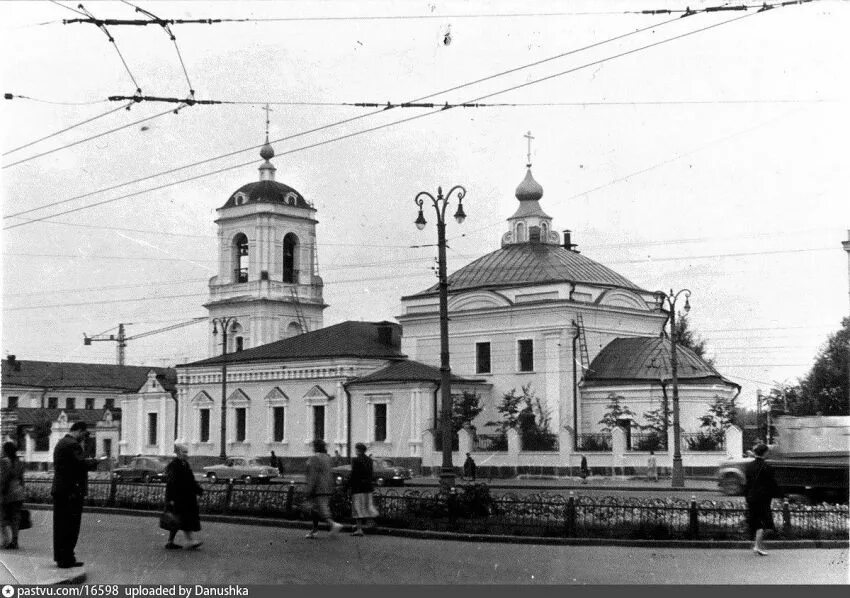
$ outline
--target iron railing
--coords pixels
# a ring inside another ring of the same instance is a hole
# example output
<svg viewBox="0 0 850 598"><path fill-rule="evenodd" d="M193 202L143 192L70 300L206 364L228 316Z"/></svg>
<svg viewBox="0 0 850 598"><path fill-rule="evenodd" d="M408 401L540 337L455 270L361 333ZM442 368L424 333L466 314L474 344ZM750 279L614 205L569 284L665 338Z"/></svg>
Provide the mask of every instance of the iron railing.
<svg viewBox="0 0 850 598"><path fill-rule="evenodd" d="M630 436L630 445L629 450L634 451L667 451L667 439L666 434L655 432L641 433L632 433Z"/></svg>
<svg viewBox="0 0 850 598"><path fill-rule="evenodd" d="M609 452L612 450L611 433L590 433L588 434L580 434L576 435L576 450L587 452Z"/></svg>
<svg viewBox="0 0 850 598"><path fill-rule="evenodd" d="M507 436L503 434L495 434L491 435L479 434L475 434L472 448L474 452L506 452L508 449L508 443Z"/></svg>
<svg viewBox="0 0 850 598"><path fill-rule="evenodd" d="M681 434L681 446L683 450L692 451L725 451L725 434L715 434L703 432L689 432Z"/></svg>
<svg viewBox="0 0 850 598"><path fill-rule="evenodd" d="M549 433L545 434L523 435L520 436L520 445L522 451L531 452L559 451L559 439L555 434Z"/></svg>
<svg viewBox="0 0 850 598"><path fill-rule="evenodd" d="M491 495L485 484L463 486L450 493L433 490L393 489L381 488L375 492L375 501L380 513L378 524L387 527L472 533L554 537L649 539L749 539L746 523L746 508L742 502L653 498L575 496L553 493ZM301 485L292 484L245 485L204 483L199 505L202 514L227 514L284 519L309 519L308 502ZM773 500L773 514L779 537L795 539L846 539L850 530L850 513L846 504L806 506ZM86 505L159 511L164 505L164 485L102 480L91 480ZM31 479L26 483L27 503L50 503L51 479ZM332 497L331 508L336 519L350 521L350 498L340 490Z"/></svg>

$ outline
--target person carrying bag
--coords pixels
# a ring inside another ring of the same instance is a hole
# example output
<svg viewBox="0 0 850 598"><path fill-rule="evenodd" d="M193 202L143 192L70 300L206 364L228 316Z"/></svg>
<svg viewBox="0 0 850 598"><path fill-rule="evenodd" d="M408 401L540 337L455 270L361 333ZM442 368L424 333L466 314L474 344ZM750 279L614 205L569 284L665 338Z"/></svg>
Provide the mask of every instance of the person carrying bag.
<svg viewBox="0 0 850 598"><path fill-rule="evenodd" d="M12 442L5 442L2 447L2 458L0 458L0 494L2 494L2 527L3 549L18 549L19 530L31 528L31 519L29 511L23 509L24 494L24 467L16 452L16 445Z"/></svg>

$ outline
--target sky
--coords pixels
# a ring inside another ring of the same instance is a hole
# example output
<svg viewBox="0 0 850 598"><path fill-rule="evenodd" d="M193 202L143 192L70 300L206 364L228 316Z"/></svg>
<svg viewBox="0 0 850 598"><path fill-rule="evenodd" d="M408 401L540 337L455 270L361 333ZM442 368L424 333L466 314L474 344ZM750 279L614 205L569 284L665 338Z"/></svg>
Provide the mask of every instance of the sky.
<svg viewBox="0 0 850 598"><path fill-rule="evenodd" d="M721 373L743 386L740 404L753 407L756 390L805 375L822 344L848 314L848 256L841 246L850 228L850 171L846 164L850 122L848 77L850 1L826 0L766 10L681 13L721 5L719 1L433 2L84 2L96 18L143 19L136 5L163 19L247 19L239 22L171 25L174 42L161 26L106 26L115 44L95 24L62 22L80 17L76 2L0 2L2 91L13 96L0 104L2 159L2 351L22 359L115 363L115 342L82 343L83 334L114 333L121 322L132 336L201 317L216 264L215 212L240 185L257 180L267 103L278 180L296 189L317 207L320 275L324 278L325 326L347 320L389 320L401 314L400 298L433 285L436 229L416 230L416 193L464 185L466 222L447 225L449 272L499 247L527 161L526 131L532 132L531 169L545 191L541 203L558 230L571 229L581 252L649 290L690 289L691 321ZM127 364L172 365L208 356L204 325L197 324L128 341ZM108 101L108 96L132 96L138 87L149 96L225 101L230 103L178 107L174 103ZM375 109L344 104L413 102L480 103L480 107Z"/></svg>

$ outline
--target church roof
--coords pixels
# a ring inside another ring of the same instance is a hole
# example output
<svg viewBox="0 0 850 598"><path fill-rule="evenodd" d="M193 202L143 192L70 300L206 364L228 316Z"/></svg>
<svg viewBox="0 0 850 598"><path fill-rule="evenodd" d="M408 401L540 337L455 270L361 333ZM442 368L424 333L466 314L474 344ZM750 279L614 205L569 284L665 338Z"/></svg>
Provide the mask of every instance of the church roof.
<svg viewBox="0 0 850 598"><path fill-rule="evenodd" d="M338 324L238 352L185 364L180 367L190 367L220 364L226 359L227 364L275 361L295 361L347 357L370 359L399 359L404 357L400 350L401 327L397 324L389 322L369 322L347 321Z"/></svg>
<svg viewBox="0 0 850 598"><path fill-rule="evenodd" d="M314 209L297 190L275 180L260 180L242 186L233 193L221 209L237 206L237 195L242 194L247 198L246 203L273 203L309 209Z"/></svg>
<svg viewBox="0 0 850 598"><path fill-rule="evenodd" d="M441 381L441 373L439 369L413 360L396 361L377 371L351 382L352 385L360 384L402 382L418 382L422 381L431 382L439 385ZM467 379L451 374L451 383L464 384L473 384L483 382L479 379Z"/></svg>
<svg viewBox="0 0 850 598"><path fill-rule="evenodd" d="M69 388L114 390L125 392L136 392L146 384L149 371L154 370L157 375L157 379L166 391L173 392L176 387L176 373L175 369L144 366L126 366L103 364L15 360L13 364L8 360L2 360L2 384L43 388Z"/></svg>
<svg viewBox="0 0 850 598"><path fill-rule="evenodd" d="M667 382L672 379L671 364L672 346L669 339L658 337L615 338L605 346L592 362L584 376L584 385L600 385L615 382L623 383L632 382L663 381ZM724 378L716 369L694 353L691 349L677 345L676 349L677 361L677 376L679 381L713 383L723 383L738 387L740 386Z"/></svg>
<svg viewBox="0 0 850 598"><path fill-rule="evenodd" d="M523 243L505 246L468 264L450 275L448 281L450 293L472 289L508 287L522 285L568 282L581 283L646 292L624 277L610 269L576 252L568 250L562 246L538 243ZM402 299L436 294L439 289L437 284L425 290Z"/></svg>

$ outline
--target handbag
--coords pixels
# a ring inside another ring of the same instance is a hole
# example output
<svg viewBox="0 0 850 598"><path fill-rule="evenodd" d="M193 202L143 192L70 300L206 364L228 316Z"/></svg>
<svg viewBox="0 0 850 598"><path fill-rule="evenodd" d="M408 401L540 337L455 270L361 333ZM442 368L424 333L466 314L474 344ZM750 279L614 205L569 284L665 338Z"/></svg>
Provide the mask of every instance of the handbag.
<svg viewBox="0 0 850 598"><path fill-rule="evenodd" d="M30 529L32 526L32 522L31 513L28 509L22 508L20 512L19 523L19 529L22 530Z"/></svg>
<svg viewBox="0 0 850 598"><path fill-rule="evenodd" d="M180 521L178 516L170 510L164 510L159 519L159 527L170 532L178 530L180 526Z"/></svg>

